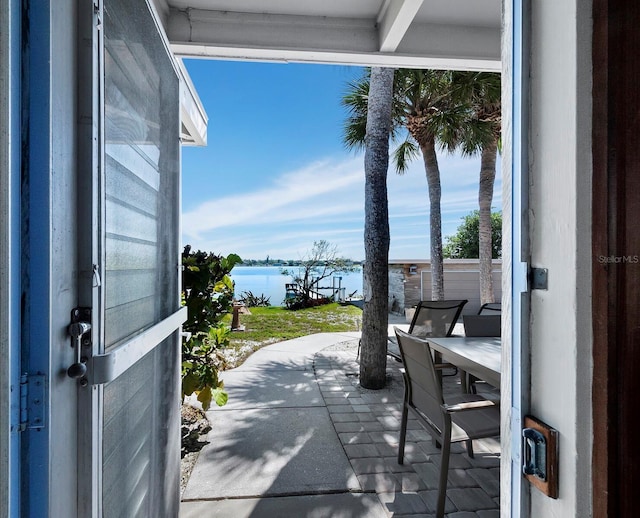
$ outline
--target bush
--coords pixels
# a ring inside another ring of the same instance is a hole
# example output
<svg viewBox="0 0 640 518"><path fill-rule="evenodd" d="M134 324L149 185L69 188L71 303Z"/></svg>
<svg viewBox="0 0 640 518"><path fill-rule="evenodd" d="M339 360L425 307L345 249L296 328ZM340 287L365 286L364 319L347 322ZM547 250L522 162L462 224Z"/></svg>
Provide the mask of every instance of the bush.
<svg viewBox="0 0 640 518"><path fill-rule="evenodd" d="M243 291L240 296L239 301L243 303L248 307L266 307L270 306L270 297L266 297L264 294L256 295L249 291Z"/></svg>
<svg viewBox="0 0 640 518"><path fill-rule="evenodd" d="M191 253L191 247L187 244L182 255L183 273L183 300L188 309L188 318L183 326L183 330L192 333L191 339L182 341L182 397L195 393L206 411L213 400L220 406L226 404L228 397L222 381L218 377L218 371L224 368L224 358L220 353L219 349L229 344L229 330L221 321L225 314L230 312L233 296L233 283L228 275L234 266L241 261L240 257L234 254L224 257L200 251Z"/></svg>
<svg viewBox="0 0 640 518"><path fill-rule="evenodd" d="M308 298L303 293L294 297L289 298L284 301L287 309L292 310L297 310L320 306L332 303L334 301L331 299L326 297L312 298Z"/></svg>

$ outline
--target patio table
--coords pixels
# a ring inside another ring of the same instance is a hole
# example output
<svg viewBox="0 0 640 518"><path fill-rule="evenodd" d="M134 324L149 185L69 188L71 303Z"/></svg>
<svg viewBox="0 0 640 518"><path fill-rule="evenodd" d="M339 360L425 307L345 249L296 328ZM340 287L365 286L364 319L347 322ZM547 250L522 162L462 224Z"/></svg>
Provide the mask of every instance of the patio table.
<svg viewBox="0 0 640 518"><path fill-rule="evenodd" d="M501 339L497 337L443 337L441 338L426 338L431 348L442 355L443 359L450 363L499 389L500 385L501 363Z"/></svg>

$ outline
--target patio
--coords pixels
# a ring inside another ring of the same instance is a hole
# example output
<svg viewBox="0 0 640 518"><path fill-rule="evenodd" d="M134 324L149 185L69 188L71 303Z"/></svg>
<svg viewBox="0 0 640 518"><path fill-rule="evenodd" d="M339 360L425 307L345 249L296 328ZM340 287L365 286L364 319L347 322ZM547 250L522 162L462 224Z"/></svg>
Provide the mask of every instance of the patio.
<svg viewBox="0 0 640 518"><path fill-rule="evenodd" d="M388 386L380 391L365 390L358 385L357 333L324 333L275 344L257 352L240 367L223 375L230 396L229 405L207 412L213 428L208 438L210 443L202 450L182 498L180 517L332 517L367 517L432 516L435 511L440 454L427 432L410 416L405 465L396 463L403 389L399 363L389 360L387 368ZM499 516L499 486L500 443L494 439L474 441L475 458L470 460L460 443L452 447L446 513L451 518L486 518ZM460 391L458 376L445 377L445 390Z"/></svg>

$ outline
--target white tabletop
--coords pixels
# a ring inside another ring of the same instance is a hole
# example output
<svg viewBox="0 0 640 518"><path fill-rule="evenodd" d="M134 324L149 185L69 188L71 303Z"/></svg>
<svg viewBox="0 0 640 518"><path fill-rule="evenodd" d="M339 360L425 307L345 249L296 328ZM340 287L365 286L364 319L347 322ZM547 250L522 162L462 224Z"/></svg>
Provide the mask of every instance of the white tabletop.
<svg viewBox="0 0 640 518"><path fill-rule="evenodd" d="M440 353L445 360L455 365L461 369L487 382L496 388L500 388L501 358L501 342L499 337L444 337L442 338L426 338L432 349Z"/></svg>

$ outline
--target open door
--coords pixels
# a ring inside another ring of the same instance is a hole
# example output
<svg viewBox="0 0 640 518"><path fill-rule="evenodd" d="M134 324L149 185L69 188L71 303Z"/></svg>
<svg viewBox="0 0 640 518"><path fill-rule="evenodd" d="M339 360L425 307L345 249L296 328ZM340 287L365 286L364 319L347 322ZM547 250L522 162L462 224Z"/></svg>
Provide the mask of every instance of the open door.
<svg viewBox="0 0 640 518"><path fill-rule="evenodd" d="M186 308L180 309L179 229L180 199L179 82L174 63L156 21L155 14L146 0L105 0L98 9L93 2L82 2L79 23L80 54L79 87L80 110L78 185L78 307L71 309L69 333L78 359L68 368L69 383L78 384L78 516L177 516L179 503L180 423L180 326L186 317Z"/></svg>

